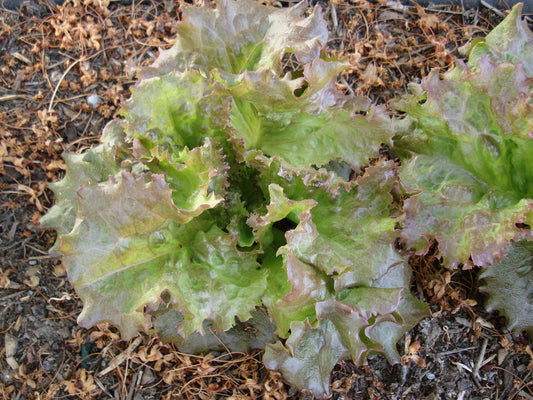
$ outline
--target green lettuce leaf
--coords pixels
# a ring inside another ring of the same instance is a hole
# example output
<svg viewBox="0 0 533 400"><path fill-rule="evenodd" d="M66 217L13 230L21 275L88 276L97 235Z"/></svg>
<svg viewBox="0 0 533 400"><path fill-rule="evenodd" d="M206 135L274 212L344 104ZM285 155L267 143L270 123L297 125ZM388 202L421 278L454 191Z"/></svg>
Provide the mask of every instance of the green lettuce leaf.
<svg viewBox="0 0 533 400"><path fill-rule="evenodd" d="M238 76L220 75L214 93L226 93L232 96L231 121L234 137L243 140L245 149L259 149L266 155L280 157L297 168L314 165L322 166L334 159L348 163L355 171L376 154L383 143L390 144L392 136L391 121L382 107L372 107L366 98L339 94L335 86L336 75L346 67L344 63L317 58L312 63L305 66L301 77L294 79L288 74L281 78L274 74L271 70L247 71Z"/></svg>
<svg viewBox="0 0 533 400"><path fill-rule="evenodd" d="M248 70L256 70L260 68L270 68L277 74L281 73L281 57L288 52L294 54L301 63L308 63L317 58L328 37L327 28L319 7L315 7L309 16L304 16L307 6L304 1L289 9L278 9L264 6L249 0L225 1L219 0L216 9L206 7L198 8L187 6L184 10L182 21L177 28L177 40L171 49L161 52L159 58L149 67L142 70L143 77L163 75L176 70L181 71L192 69L200 71L206 76L215 68L231 73L238 74Z"/></svg>
<svg viewBox="0 0 533 400"><path fill-rule="evenodd" d="M486 292L489 296L486 306L489 311L498 310L509 319L509 329L519 332L526 330L530 336L533 336L533 242L522 241L511 244L502 259L494 263L490 268L483 270L479 277L483 284L480 288L481 291Z"/></svg>
<svg viewBox="0 0 533 400"><path fill-rule="evenodd" d="M357 179L351 187L341 186L337 195L324 189L315 191L311 196L319 203L310 213L300 215L300 225L295 229L287 233L287 244L298 258L313 265L327 275L334 276L335 282L335 290L339 291L348 286L372 286L374 280L381 276L393 265L403 260L393 247L397 236L394 229L396 221L391 215L395 209L392 205L393 199L391 193L397 183L396 166L393 162L383 162L367 169L363 175Z"/></svg>
<svg viewBox="0 0 533 400"><path fill-rule="evenodd" d="M260 269L253 255L242 255L235 248L235 238L212 226L212 222L197 219L187 224L193 217L190 210L177 209L172 200L171 191L161 175L153 175L149 181L147 176L134 177L125 172L119 181L111 180L103 184L84 185L78 191L79 209L75 227L70 234L62 236L59 251L64 254L63 261L73 285L84 302L84 308L78 319L81 326L91 326L104 320L117 325L126 339L150 327L150 319L143 309L157 307L162 291L170 294L172 306L187 317L176 330L184 337L197 330L201 331L204 319L211 321L217 330L227 330L233 325L235 316L244 321L250 318L250 312L257 305L266 285L266 273ZM199 206L195 213L202 214L203 207Z"/></svg>
<svg viewBox="0 0 533 400"><path fill-rule="evenodd" d="M315 307L317 303L332 297L328 287L328 281L326 277L321 274L312 266L296 258L292 252L285 248L278 250L278 255L283 253L283 265L287 275L287 279L291 284L291 290L280 299L264 298L263 301L269 310L275 309L271 313L277 326L276 333L282 337L288 337L291 324L294 321L302 321L309 319L316 322L316 315Z"/></svg>
<svg viewBox="0 0 533 400"><path fill-rule="evenodd" d="M182 72L174 71L162 76L158 76L141 80L133 89L131 98L125 103L120 112L125 117L124 124L126 133L130 136L138 136L146 144L151 143L171 152L176 148L180 149L184 147L192 148L203 145L204 138L209 137L215 140L220 140L226 137L222 130L228 118L229 102L219 97L204 97L204 91L209 83L206 77L197 71L190 71Z"/></svg>
<svg viewBox="0 0 533 400"><path fill-rule="evenodd" d="M294 170L274 160L267 166L257 166L263 169L262 181L274 183L283 188L283 192L270 190L271 202L267 216L263 217L262 221L275 222L270 216L279 205L291 204L295 208L286 208L293 212L287 214L297 226L286 233L286 244L298 258L314 266L323 273L335 277L335 289L340 290L349 285L372 285L372 281L382 275L390 266L403 261L393 246L397 235L394 228L397 221L390 216L398 212L398 207L393 205L393 192L397 190L397 166L393 161L381 162L368 168L357 180L348 183L325 170L304 169ZM296 209L296 204L302 204L306 200L306 207L300 206ZM356 270L356 274L351 273L352 268Z"/></svg>
<svg viewBox="0 0 533 400"><path fill-rule="evenodd" d="M493 60L498 62L507 61L521 64L525 73L528 77L533 78L533 35L526 22L521 17L523 7L523 3L517 3L503 21L497 26L484 38L479 38L474 40L469 52L469 56L468 65L472 68L476 68L479 61L484 56L489 55Z"/></svg>
<svg viewBox="0 0 533 400"><path fill-rule="evenodd" d="M172 197L175 204L182 209L191 211L197 215L196 210L213 208L223 200L227 184L227 177L226 172L229 167L225 163L222 155L210 138L206 138L204 146L196 147L190 151L188 148L170 153L166 151L161 152L159 147L152 150L150 159L143 161L152 173L163 174L172 191Z"/></svg>
<svg viewBox="0 0 533 400"><path fill-rule="evenodd" d="M460 64L441 79L434 70L423 82L418 92L424 94L398 104L398 108L407 113L408 117L396 123L395 151L402 159L401 180L413 194L405 203L404 233L407 243L424 253L431 239L437 239L445 264L454 267L472 261L475 265L488 266L499 257L509 241L518 238L521 232L516 223L529 223L527 214L533 202L533 171L530 167L533 154L533 109L529 103L531 95L528 88L528 79L519 66L506 62L495 64L485 57L478 62L479 69L473 72Z"/></svg>
<svg viewBox="0 0 533 400"><path fill-rule="evenodd" d="M268 285L263 301L277 325L277 335L288 338L284 347L281 343L267 346L264 361L268 368L280 370L292 384L302 389L311 389L317 398L329 394L328 383L331 369L338 360L351 358L359 365L370 352L382 352L393 362L400 360L395 347L397 339L427 314L427 306L409 294L410 272L406 261L394 248L396 236L391 193L397 184L394 162L382 162L368 169L356 182L343 184L321 181L319 172L286 170L274 161L265 172L265 180L277 182L269 186L271 200L266 216L252 216L249 221L256 228L255 232L266 238L264 231L270 224L283 218L298 221L298 225L285 233L286 244L278 250L277 255L281 257L291 289L286 295L278 290L274 296ZM310 347L317 336L322 336L326 330L329 337ZM395 339L389 340L387 334Z"/></svg>
<svg viewBox="0 0 533 400"><path fill-rule="evenodd" d="M329 381L331 372L335 365L341 360L349 357L349 353L340 334L332 322L327 321L312 327L308 321L296 321L291 324L291 335L285 346L279 342L272 344L267 344L263 362L267 368L280 371L289 382L296 387L309 390L316 396L320 398L330 393Z"/></svg>

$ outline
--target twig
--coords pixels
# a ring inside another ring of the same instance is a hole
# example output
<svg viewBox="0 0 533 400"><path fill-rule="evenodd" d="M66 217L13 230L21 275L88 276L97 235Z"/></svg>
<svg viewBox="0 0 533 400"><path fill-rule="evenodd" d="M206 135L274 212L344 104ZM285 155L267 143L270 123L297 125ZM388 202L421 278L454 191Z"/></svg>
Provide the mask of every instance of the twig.
<svg viewBox="0 0 533 400"><path fill-rule="evenodd" d="M531 386L532 382L526 382L527 378L528 380L531 374L532 374L532 370L529 370L528 374L523 378L525 379L520 379L521 383L521 386L517 389L515 395L509 400L514 400L514 398L518 395L519 395L528 399L528 400L532 400L533 399L532 392L529 388ZM529 394L525 393L526 392L522 389L527 389L529 392Z"/></svg>
<svg viewBox="0 0 533 400"><path fill-rule="evenodd" d="M17 292L4 296L0 297L0 301L5 301L14 297L17 297L28 293L26 293L27 291L25 290L23 291Z"/></svg>
<svg viewBox="0 0 533 400"><path fill-rule="evenodd" d="M59 257L58 256L44 255L46 256L33 256L22 259L18 259L15 261L21 261L21 262L25 261L38 260L57 259L59 259Z"/></svg>
<svg viewBox="0 0 533 400"><path fill-rule="evenodd" d="M101 377L114 370L127 359L128 359L130 355L141 343L143 339L142 336L138 336L129 346L123 353L119 354L116 358L112 359L109 366L97 374L98 377Z"/></svg>
<svg viewBox="0 0 533 400"><path fill-rule="evenodd" d="M209 327L209 330L210 332L224 348L225 349L227 353L231 353L231 352L224 342L218 337L211 327Z"/></svg>
<svg viewBox="0 0 533 400"><path fill-rule="evenodd" d="M472 350L477 348L477 346L473 346L471 347L470 347L459 349L452 350L439 353L438 354L439 356L448 355L459 353L466 351Z"/></svg>
<svg viewBox="0 0 533 400"><path fill-rule="evenodd" d="M93 378L95 382L99 387L108 397L113 398L115 397L108 391L107 390L100 380L96 377L93 377Z"/></svg>
<svg viewBox="0 0 533 400"><path fill-rule="evenodd" d="M4 334L8 332L15 324L17 322L16 320L12 322L5 330L1 331L0 330L0 334Z"/></svg>
<svg viewBox="0 0 533 400"><path fill-rule="evenodd" d="M518 394L523 397L529 400L533 400L533 396L530 395L522 390L521 390Z"/></svg>
<svg viewBox="0 0 533 400"><path fill-rule="evenodd" d="M136 387L138 386L141 380L143 373L143 369L139 369L134 375L131 381L131 384L127 395L126 400L133 400Z"/></svg>
<svg viewBox="0 0 533 400"><path fill-rule="evenodd" d="M488 342L488 338L484 338L483 341L481 350L478 358L477 359L473 369L472 372L473 377L477 379L481 379L480 374L479 376L479 371L482 365L486 351Z"/></svg>
<svg viewBox="0 0 533 400"><path fill-rule="evenodd" d="M482 5L492 11L499 16L503 18L507 17L506 16L505 14L495 7L483 0L481 0L480 3Z"/></svg>
<svg viewBox="0 0 533 400"><path fill-rule="evenodd" d="M53 104L58 90L62 82L66 76L74 66L78 64L78 63L83 60L80 58L73 62L65 71L56 85L49 104L48 111L49 112L51 112L53 108Z"/></svg>
<svg viewBox="0 0 533 400"><path fill-rule="evenodd" d="M23 98L28 98L28 96L26 95L10 94L12 95L5 95L1 97L0 98L0 102L7 101L16 100L14 99Z"/></svg>
<svg viewBox="0 0 533 400"><path fill-rule="evenodd" d="M472 369L464 364L460 362L454 362L452 361L453 364L458 367L462 368L467 371L471 373L472 371Z"/></svg>
<svg viewBox="0 0 533 400"><path fill-rule="evenodd" d="M340 79L341 83L343 83L346 87L349 92L353 95L355 95L355 93L350 85L346 80L345 78L341 76Z"/></svg>
<svg viewBox="0 0 533 400"><path fill-rule="evenodd" d="M49 258L50 257L48 251L46 251L39 249L34 246L31 245L27 243L24 243L24 246L26 246L35 251L44 255L45 258ZM28 259L27 257L26 259Z"/></svg>

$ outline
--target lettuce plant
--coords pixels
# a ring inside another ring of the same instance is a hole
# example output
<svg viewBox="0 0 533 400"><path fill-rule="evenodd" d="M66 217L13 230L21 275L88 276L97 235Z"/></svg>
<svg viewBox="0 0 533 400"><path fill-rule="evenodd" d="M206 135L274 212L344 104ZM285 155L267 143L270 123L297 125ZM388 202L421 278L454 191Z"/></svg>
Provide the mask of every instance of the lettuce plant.
<svg viewBox="0 0 533 400"><path fill-rule="evenodd" d="M421 252L425 251L432 239L437 239L445 266L473 265L487 267L500 258L510 241L529 234L533 222L531 210L533 203L533 110L531 64L533 35L520 19L520 5L487 37L474 43L468 66L459 61L455 68L439 77L439 71L435 70L419 85L412 85L414 97L397 103L397 108L408 115L397 123L393 147L402 160L401 180L413 194L405 203L405 217L403 233L407 243Z"/></svg>
<svg viewBox="0 0 533 400"><path fill-rule="evenodd" d="M510 245L503 258L481 273L479 277L483 284L479 289L488 294L487 310L500 310L509 319L509 328L518 332L525 330L533 338L533 242L522 240ZM533 106L533 34L520 16L521 12L521 4L514 7L508 17L486 37L474 42L469 55L469 65L475 68L476 63L485 56L495 62L508 62L519 65L528 79L529 89L529 96L526 107L529 111L529 121L532 121L531 110ZM524 127L524 134L527 130L529 138L533 137L532 124ZM530 231L525 231L522 238L532 239Z"/></svg>
<svg viewBox="0 0 533 400"><path fill-rule="evenodd" d="M396 122L395 150L402 158L401 179L412 195L404 204L403 240L423 254L432 239L437 239L445 266L474 265L490 267L481 273L480 278L485 284L480 288L489 295L488 309L499 309L509 320L511 329L532 333L531 306L533 276L531 272L531 229L533 221L533 34L521 17L522 6L518 3L503 21L485 38L475 39L469 52L468 65L459 62L456 68L444 74L441 79L435 70L419 85L413 85L414 97L398 103L397 108L407 113L407 117Z"/></svg>
<svg viewBox="0 0 533 400"><path fill-rule="evenodd" d="M320 397L329 393L329 373L339 360L350 358L361 364L369 352L381 352L393 362L398 360L395 342L427 313L427 307L409 293L410 273L406 259L395 248L397 216L401 214L396 163L389 161L368 162L376 157L382 143L392 144L392 123L382 107L373 107L366 98L340 94L335 85L336 75L348 65L325 55L327 30L318 7L306 16L306 4L282 10L263 6L248 0L219 0L216 8L186 8L174 47L162 53L152 66L139 71L140 79L121 112L123 118L112 121L105 127L100 145L82 154L64 156L68 168L64 179L51 185L57 203L42 220L43 226L56 229L59 237L53 251L62 255L63 264L84 305L78 321L85 328L104 321L117 325L124 339L153 328L164 337L179 341L205 331L205 322L217 332L228 332L236 322L248 320L257 307L264 307L276 326L277 341L267 346L263 362L270 368L281 371L289 382ZM288 69L284 60L291 58L296 67ZM364 167L356 180L349 176Z"/></svg>

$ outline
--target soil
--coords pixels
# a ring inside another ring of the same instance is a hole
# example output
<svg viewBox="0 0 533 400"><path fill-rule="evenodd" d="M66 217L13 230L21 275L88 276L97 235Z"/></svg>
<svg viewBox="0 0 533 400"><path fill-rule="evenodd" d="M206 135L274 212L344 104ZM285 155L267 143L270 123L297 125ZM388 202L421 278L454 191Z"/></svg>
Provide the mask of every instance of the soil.
<svg viewBox="0 0 533 400"><path fill-rule="evenodd" d="M82 151L97 143L104 123L113 118L136 79L128 67L152 63L161 48L170 47L183 4L174 0L118 2L102 0L70 0L61 5L31 0L0 11L0 344L0 394L2 399L240 399L313 399L311 395L288 386L278 374L267 370L261 364L262 354L214 353L201 356L184 355L151 335L142 335L127 342L121 340L115 328L103 325L84 330L75 323L82 306L58 261L47 253L55 240L55 233L41 229L37 221L53 203L53 195L46 185L63 177L65 166L60 153ZM504 319L483 309L484 297L478 292L477 271L446 270L431 253L423 257L412 257L414 294L431 305L432 316L423 320L398 343L403 363L391 366L380 356L371 356L365 366L357 367L349 361L338 363L332 375L332 399L533 399L533 355L527 334L507 332ZM448 69L461 55L461 49L476 37L485 35L504 15L496 9L464 10L455 5L434 9L404 6L400 3L339 0L321 3L331 31L330 53L348 58L353 66L339 78L339 89L366 95L379 104L407 94L407 83L420 81L432 68ZM263 2L282 7L289 4L268 0Z"/></svg>

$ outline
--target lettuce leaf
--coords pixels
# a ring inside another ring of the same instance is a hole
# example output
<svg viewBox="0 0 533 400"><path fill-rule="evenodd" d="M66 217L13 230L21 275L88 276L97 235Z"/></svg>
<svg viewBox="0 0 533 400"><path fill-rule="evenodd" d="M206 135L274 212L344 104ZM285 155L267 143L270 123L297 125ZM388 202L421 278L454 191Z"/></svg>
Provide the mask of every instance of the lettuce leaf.
<svg viewBox="0 0 533 400"><path fill-rule="evenodd" d="M76 190L84 183L100 183L108 180L109 176L117 176L126 169L120 166L120 153L124 135L123 129L118 121L114 121L106 126L100 140L101 144L82 154L72 154L64 153L63 158L66 164L67 171L64 178L58 182L51 183L47 186L55 193L55 204L40 221L42 227L55 229L60 235L69 233L74 226L78 209Z"/></svg>
<svg viewBox="0 0 533 400"><path fill-rule="evenodd" d="M226 331L216 331L212 323L204 320L203 333L194 332L185 339L178 334L176 328L183 320L185 316L173 309L162 306L156 311L151 313L154 318L154 331L164 342L171 342L177 345L180 352L187 354L196 354L227 351L245 353L257 349L264 350L266 343L275 343L278 338L274 332L276 327L264 309L258 308L251 312L252 318L242 322L237 318L233 327Z"/></svg>
<svg viewBox="0 0 533 400"><path fill-rule="evenodd" d="M266 155L279 157L296 168L312 165L322 166L334 159L348 163L355 171L367 162L369 154L376 154L383 143L390 144L392 136L391 122L383 107L372 107L366 98L339 94L335 86L336 75L348 66L344 63L317 58L303 69L301 77L294 78L288 73L281 78L270 70L247 71L237 76L229 74L223 75L219 74L213 93L226 93L232 96L231 121L234 137L243 140L245 149L259 149Z"/></svg>
<svg viewBox="0 0 533 400"><path fill-rule="evenodd" d="M521 63L524 72L529 78L533 78L533 35L526 22L521 17L523 7L523 3L517 3L512 9L505 19L497 26L484 38L479 38L474 40L469 51L469 56L468 65L472 68L476 68L480 59L489 54L491 59L498 62L508 61L516 64Z"/></svg>
<svg viewBox="0 0 533 400"><path fill-rule="evenodd" d="M372 287L346 288L331 299L315 303L316 317L311 325L309 317L302 321L293 321L290 325L291 333L284 346L280 341L274 344L267 344L263 361L268 368L281 371L286 379L298 388L311 390L315 396L321 398L330 394L329 381L331 370L338 361L351 358L357 364L361 364L369 352L381 352L392 362L399 362L399 356L395 347L397 340L427 314L427 306L410 295L407 289L399 287L386 288ZM409 283L410 277L406 263L391 268L396 272L390 274L396 278L398 271L404 283ZM386 278L394 287L399 283Z"/></svg>
<svg viewBox="0 0 533 400"><path fill-rule="evenodd" d="M183 72L175 71L164 75L142 80L133 88L131 98L125 103L120 112L125 118L124 122L125 130L128 135L143 138L144 145L151 143L171 152L176 148L180 149L184 147L193 148L202 145L206 136L218 141L225 137L223 130L229 108L229 101L216 97L204 97L204 91L210 82L202 74L196 71L189 71Z"/></svg>
<svg viewBox="0 0 533 400"><path fill-rule="evenodd" d="M111 180L102 184L83 185L78 191L79 208L76 223L71 233L63 236L58 250L63 254L63 262L71 280L85 306L78 319L81 326L90 326L106 320L119 327L123 336L129 338L139 331L148 329L152 324L144 309L156 307L164 290L170 295L172 307L188 317L176 329L184 337L197 330L201 331L204 319L211 321L217 330L227 330L233 325L235 315L245 322L250 316L250 312L258 304L266 285L266 274L259 267L253 255L242 255L236 250L235 238L221 231L207 220L195 219L193 214L201 214L206 207L200 205L194 210L178 209L172 201L171 191L161 175L135 177L124 172L119 181Z"/></svg>
<svg viewBox="0 0 533 400"><path fill-rule="evenodd" d="M413 195L405 202L404 235L407 243L424 253L431 239L437 239L445 264L454 267L472 262L480 266L488 266L501 255L510 240L517 240L522 232L517 223L530 224L528 212L533 204L533 170L529 167L533 154L533 111L528 81L520 65L507 62L495 63L486 57L478 61L478 70L473 71L460 63L440 79L437 71L433 71L416 91L421 94L398 104L397 108L407 113L408 117L396 123L397 132L394 150L402 159L401 179Z"/></svg>
<svg viewBox="0 0 533 400"><path fill-rule="evenodd" d="M523 330L527 331L529 335L533 337L533 303L532 299L533 287L533 243L523 240L510 245L503 258L481 273L478 278L484 283L479 289L488 294L489 298L486 305L488 311L498 310L509 319L509 328L519 333Z"/></svg>
<svg viewBox="0 0 533 400"><path fill-rule="evenodd" d="M280 371L289 382L298 388L304 388L311 391L315 396L322 397L330 393L329 377L334 366L341 360L349 357L348 351L337 329L332 322L327 321L315 327L308 322L295 321L291 325L291 336L287 341L285 346L279 342L267 345L263 362L267 368Z"/></svg>
<svg viewBox="0 0 533 400"><path fill-rule="evenodd" d="M427 314L427 307L409 293L410 275L406 260L395 250L395 219L390 217L393 209L391 193L397 183L394 162L384 162L371 167L355 182L346 185L330 184L317 185L320 173L312 177L302 171L298 173L289 170L274 172L280 164L273 162L265 173L274 184L269 185L271 200L267 215L251 218L252 226L256 226L256 232L261 234L265 226L282 218L298 220L298 225L285 233L286 244L277 250L277 255L282 257L287 279L292 285L290 293L277 298L267 289L263 301L277 325L277 334L288 338L286 344L267 345L264 361L268 368L280 370L292 384L302 389L311 389L317 398L329 394L328 382L331 369L340 359L352 358L357 364L362 363L369 352L382 352L393 362L400 360L394 345L398 338ZM325 334L329 336L319 340Z"/></svg>
<svg viewBox="0 0 533 400"><path fill-rule="evenodd" d="M327 27L321 15L319 7L315 7L309 16L304 16L307 6L304 1L288 9L277 9L246 0L228 1L218 0L216 10L206 7L198 8L185 6L183 18L177 29L177 40L171 49L161 52L157 60L149 67L141 71L144 77L162 75L174 71L197 70L207 76L215 68L231 73L241 73L247 70L256 70L260 68L268 68L279 74L281 70L282 55L287 52L293 53L301 63L308 63L318 57L328 37Z"/></svg>

